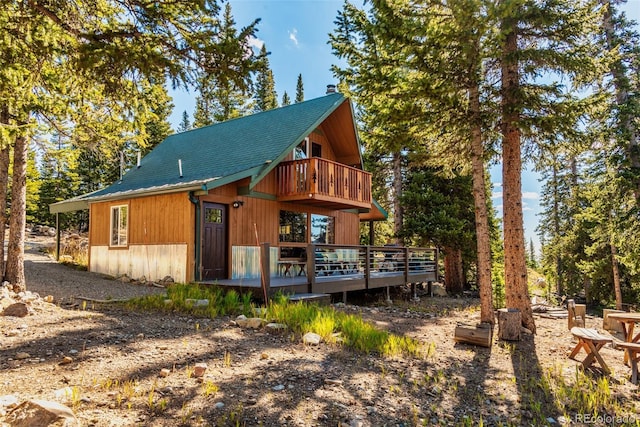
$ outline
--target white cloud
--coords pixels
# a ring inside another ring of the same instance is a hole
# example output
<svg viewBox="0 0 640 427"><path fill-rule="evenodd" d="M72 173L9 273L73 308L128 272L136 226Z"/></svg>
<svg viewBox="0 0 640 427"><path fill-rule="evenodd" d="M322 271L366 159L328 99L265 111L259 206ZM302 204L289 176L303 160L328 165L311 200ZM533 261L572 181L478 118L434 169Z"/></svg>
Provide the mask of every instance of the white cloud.
<svg viewBox="0 0 640 427"><path fill-rule="evenodd" d="M503 194L501 191L493 191L492 194L491 198L494 199L498 199L502 198Z"/></svg>
<svg viewBox="0 0 640 427"><path fill-rule="evenodd" d="M259 50L262 49L262 48L265 43L264 41L258 38L256 38L252 36L251 35L248 39L248 45Z"/></svg>
<svg viewBox="0 0 640 427"><path fill-rule="evenodd" d="M293 28L293 29L289 31L289 39L296 45L294 46L298 46L299 43L297 37L297 32L298 32L296 28Z"/></svg>
<svg viewBox="0 0 640 427"><path fill-rule="evenodd" d="M539 199L539 194L535 192L523 192L522 194L522 198L524 199L535 200Z"/></svg>
<svg viewBox="0 0 640 427"><path fill-rule="evenodd" d="M502 182L493 182L492 185L494 188L501 187L502 187Z"/></svg>

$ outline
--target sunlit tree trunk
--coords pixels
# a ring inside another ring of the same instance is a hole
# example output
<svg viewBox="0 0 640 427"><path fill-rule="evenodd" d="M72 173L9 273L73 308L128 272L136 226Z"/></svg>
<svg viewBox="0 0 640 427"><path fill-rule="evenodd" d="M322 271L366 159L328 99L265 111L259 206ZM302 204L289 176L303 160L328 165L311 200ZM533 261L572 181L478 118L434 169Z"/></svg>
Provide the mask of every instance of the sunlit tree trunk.
<svg viewBox="0 0 640 427"><path fill-rule="evenodd" d="M535 325L528 290L521 189L521 171L522 167L521 152L521 134L518 126L520 117L518 93L520 84L519 77L518 62L515 56L518 50L517 21L512 18L504 18L502 29L505 38L501 63L502 129L502 149L503 211L504 250L505 268L505 299L508 308L517 308L521 312L523 325L535 333Z"/></svg>
<svg viewBox="0 0 640 427"><path fill-rule="evenodd" d="M28 142L27 136L21 135L16 138L14 149L12 181L10 223L5 279L12 284L15 291L25 290L26 286L24 270L24 251L26 216L26 185Z"/></svg>
<svg viewBox="0 0 640 427"><path fill-rule="evenodd" d="M478 87L474 85L470 89L470 110L473 120L471 135L472 184L474 201L475 225L477 244L477 282L480 296L481 310L481 322L494 323L493 299L491 277L491 258L489 225L487 208L485 170L483 157L484 151L480 118L480 104Z"/></svg>
<svg viewBox="0 0 640 427"><path fill-rule="evenodd" d="M0 278L4 278L5 254L4 246L5 240L5 231L7 223L6 209L7 207L7 198L9 171L9 163L10 147L8 142L0 143ZM8 112L6 106L0 107L0 125L7 125L9 122Z"/></svg>

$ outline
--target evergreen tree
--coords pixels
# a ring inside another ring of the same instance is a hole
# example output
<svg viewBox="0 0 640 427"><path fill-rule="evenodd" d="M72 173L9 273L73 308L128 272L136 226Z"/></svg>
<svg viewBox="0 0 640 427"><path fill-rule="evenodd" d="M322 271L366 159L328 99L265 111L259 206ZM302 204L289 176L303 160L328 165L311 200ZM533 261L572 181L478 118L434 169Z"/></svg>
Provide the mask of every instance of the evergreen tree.
<svg viewBox="0 0 640 427"><path fill-rule="evenodd" d="M220 40L220 49L208 60L213 66L203 70L196 81L199 95L196 99L196 110L194 116L194 127L198 128L248 114L252 106L250 93L252 75L258 71L263 63L265 53L259 55L247 55L243 52L252 52L252 48L249 44L249 36L255 32L259 20L255 20L252 24L239 30L233 17L230 3L226 3L219 31L216 37Z"/></svg>
<svg viewBox="0 0 640 427"><path fill-rule="evenodd" d="M282 106L286 106L291 104L291 100L289 96L286 91L285 91L282 98L281 104Z"/></svg>
<svg viewBox="0 0 640 427"><path fill-rule="evenodd" d="M466 280L466 273L469 269L469 265L476 260L475 239L474 208L471 177L465 176L444 177L436 170L429 168L408 168L407 179L401 201L405 209L404 222L402 232L406 238L420 245L434 244L443 249L445 254L445 283L448 293L457 294L462 293Z"/></svg>
<svg viewBox="0 0 640 427"><path fill-rule="evenodd" d="M79 146L107 146L110 153L118 150L118 141L126 140L144 147L147 134L143 127L152 113L146 88L152 85L163 85L168 77L175 85L193 82L194 71L203 68L212 70L221 65L212 60L222 48L222 44L216 36L219 32L218 7L213 1L195 2L180 0L169 3L137 3L134 8L117 1L105 0L95 3L72 2L7 2L0 11L0 27L4 36L0 40L0 93L5 111L0 116L0 147L12 146L13 154L10 230L5 278L17 289L24 289L24 228L26 217L26 180L29 142L37 125L68 133ZM243 49L241 57L251 56Z"/></svg>
<svg viewBox="0 0 640 427"><path fill-rule="evenodd" d="M178 133L187 131L192 129L192 127L189 116L188 112L186 111L187 110L183 111L181 122L179 124L177 129L176 130Z"/></svg>
<svg viewBox="0 0 640 427"><path fill-rule="evenodd" d="M268 53L266 49L266 45L263 45L261 49L260 55L263 59L262 66L257 76L255 94L255 103L254 112L260 112L270 110L278 107L277 94L275 90L275 83L272 71L269 66L269 62L267 57Z"/></svg>
<svg viewBox="0 0 640 427"><path fill-rule="evenodd" d="M303 74L299 74L297 78L296 90L295 103L299 103L304 101L304 91L302 75Z"/></svg>

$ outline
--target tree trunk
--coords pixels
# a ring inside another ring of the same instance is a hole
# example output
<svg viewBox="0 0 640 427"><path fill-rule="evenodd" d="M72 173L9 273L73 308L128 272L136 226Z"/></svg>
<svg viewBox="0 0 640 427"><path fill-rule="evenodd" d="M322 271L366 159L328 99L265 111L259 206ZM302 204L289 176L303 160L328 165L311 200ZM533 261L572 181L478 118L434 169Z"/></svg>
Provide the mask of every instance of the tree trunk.
<svg viewBox="0 0 640 427"><path fill-rule="evenodd" d="M616 310L622 310L622 297L621 288L620 275L618 266L617 253L617 247L613 243L610 245L611 251L612 261L612 267L614 287L616 303Z"/></svg>
<svg viewBox="0 0 640 427"><path fill-rule="evenodd" d="M640 203L640 134L636 125L635 110L628 105L629 101L629 94L628 90L631 86L625 65L621 56L617 56L615 61L611 65L611 72L615 89L616 103L618 107L618 118L617 116L618 135L622 134L628 141L626 142L620 141L621 144L626 143L625 149L630 167L634 194L637 203ZM620 48L621 44L619 39L616 37L613 18L611 12L611 1L607 0L601 0L604 7L603 25L605 32L605 36L608 50L617 54L623 55Z"/></svg>
<svg viewBox="0 0 640 427"><path fill-rule="evenodd" d="M403 208L400 202L402 194L402 185L403 181L402 168L402 154L396 151L393 155L393 187L395 195L393 203L394 207L394 227L395 243L399 245L403 245L403 241L398 237L402 229L403 219Z"/></svg>
<svg viewBox="0 0 640 427"><path fill-rule="evenodd" d="M472 181L474 202L475 224L477 247L477 282L480 296L481 312L481 322L494 323L493 299L491 277L491 261L490 238L486 196L486 185L484 161L484 151L481 128L479 91L477 85L473 85L470 89L470 112L472 117L471 140L472 147L471 151L472 165Z"/></svg>
<svg viewBox="0 0 640 427"><path fill-rule="evenodd" d="M464 286L464 282L462 260L462 251L456 248L446 247L445 252L444 264L445 270L445 288L449 294L458 294L462 293Z"/></svg>
<svg viewBox="0 0 640 427"><path fill-rule="evenodd" d="M4 247L5 241L5 231L7 223L7 216L6 214L8 190L9 165L10 147L8 143L5 145L0 146L0 278L4 278L5 268L5 251ZM0 107L0 126L3 125L9 124L9 120L7 107L5 106Z"/></svg>
<svg viewBox="0 0 640 427"><path fill-rule="evenodd" d="M517 20L513 18L505 18L502 23L502 31L505 37L501 61L502 131L503 228L504 232L505 288L505 297L507 308L518 308L522 315L522 322L525 327L535 333L535 325L528 290L523 219L521 185L521 138L519 126L520 110L518 93L520 89L518 63L516 56L518 49Z"/></svg>
<svg viewBox="0 0 640 427"><path fill-rule="evenodd" d="M10 221L7 261L5 279L12 284L15 291L26 290L26 285L24 271L24 249L26 217L26 178L27 166L28 140L26 136L22 135L16 138L14 149Z"/></svg>

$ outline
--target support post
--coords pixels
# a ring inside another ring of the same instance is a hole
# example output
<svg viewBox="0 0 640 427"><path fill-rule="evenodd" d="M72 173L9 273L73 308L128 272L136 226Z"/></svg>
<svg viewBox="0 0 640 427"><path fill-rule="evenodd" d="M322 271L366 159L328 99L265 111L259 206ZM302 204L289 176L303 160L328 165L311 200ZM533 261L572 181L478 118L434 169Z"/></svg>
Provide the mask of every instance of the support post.
<svg viewBox="0 0 640 427"><path fill-rule="evenodd" d="M59 261L60 259L61 237L60 226L59 215L60 215L57 211L56 216L56 261Z"/></svg>
<svg viewBox="0 0 640 427"><path fill-rule="evenodd" d="M268 298L270 291L270 244L267 242L260 244L261 262L261 278L263 289L265 301L265 306L268 302Z"/></svg>

